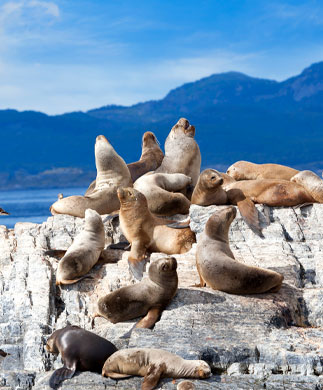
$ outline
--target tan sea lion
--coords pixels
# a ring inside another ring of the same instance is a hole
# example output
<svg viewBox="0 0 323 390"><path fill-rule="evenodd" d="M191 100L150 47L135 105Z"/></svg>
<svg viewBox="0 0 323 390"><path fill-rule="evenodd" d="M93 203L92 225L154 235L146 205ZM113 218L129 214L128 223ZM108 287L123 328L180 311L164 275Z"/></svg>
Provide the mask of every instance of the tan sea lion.
<svg viewBox="0 0 323 390"><path fill-rule="evenodd" d="M143 390L153 390L157 385L159 380L164 377L177 378L193 378L204 379L211 376L211 370L208 364L202 360L186 360L179 356L161 349L139 348L128 348L117 352L110 356L105 363L102 372L102 376L110 377L115 379L124 378L134 375L143 376L144 378L141 388Z"/></svg>
<svg viewBox="0 0 323 390"><path fill-rule="evenodd" d="M89 371L101 373L105 362L117 349L111 342L93 333L80 328L77 326L70 325L55 331L47 340L46 348L50 353L57 354L61 354L61 358L63 362L64 366L54 371L49 381L50 387L56 389L59 384L66 379L71 379L74 375L75 371Z"/></svg>
<svg viewBox="0 0 323 390"><path fill-rule="evenodd" d="M149 277L142 280L136 284L120 288L103 297L98 300L98 312L95 316L100 315L114 323L130 320L142 316L146 316L136 324L136 327L143 328L151 328L160 317L162 312L170 302L176 293L178 284L177 267L177 263L174 257L168 258L161 258L151 263L148 273Z"/></svg>
<svg viewBox="0 0 323 390"><path fill-rule="evenodd" d="M159 167L164 157L164 155L159 145L158 141L156 137L153 132L147 131L149 132L145 132L142 138L142 153L139 161L131 163L127 165L133 181L134 182L140 177L149 171L153 171ZM95 188L96 180L94 180L90 185L85 194L85 196L91 194Z"/></svg>
<svg viewBox="0 0 323 390"><path fill-rule="evenodd" d="M117 195L117 188L132 185L132 180L127 166L122 158L117 154L112 146L103 135L99 135L96 139L95 150L95 155L97 175L95 188L91 194L87 196L72 196L60 199L53 204L50 208L51 214L68 214L74 216L83 218L86 209L90 208L97 211L100 214L108 214L119 209L119 201Z"/></svg>
<svg viewBox="0 0 323 390"><path fill-rule="evenodd" d="M256 164L251 162L243 161L238 161L229 167L226 173L236 180L246 180L269 179L276 179L285 180L289 181L293 176L299 172L298 170L283 165L267 163L268 164Z"/></svg>
<svg viewBox="0 0 323 390"><path fill-rule="evenodd" d="M71 284L78 281L89 272L92 267L96 264L105 246L105 232L103 223L100 215L95 211L88 208L85 212L85 223L84 228L75 238L71 246L69 247L64 256L60 261L58 265L56 279L56 285L63 284Z"/></svg>
<svg viewBox="0 0 323 390"><path fill-rule="evenodd" d="M198 271L202 287L206 285L214 289L226 292L232 294L255 294L269 292L277 292L280 288L284 279L283 275L273 271L243 264L235 260L234 256L230 248L228 234L230 226L236 215L236 208L232 206L223 209L219 212L212 215L207 222L204 230L197 244L196 261Z"/></svg>
<svg viewBox="0 0 323 390"><path fill-rule="evenodd" d="M323 203L323 180L317 175L313 172L308 170L303 170L305 171L301 171L291 178L291 181L300 185L305 188L308 193L312 196L315 201L319 203Z"/></svg>
<svg viewBox="0 0 323 390"><path fill-rule="evenodd" d="M0 215L9 215L9 213L4 210L0 207Z"/></svg>
<svg viewBox="0 0 323 390"><path fill-rule="evenodd" d="M187 119L181 118L171 130L165 142L165 155L161 165L156 171L156 173L180 173L184 174L192 179L192 185L195 186L197 182L200 171L201 161L201 156L198 144L194 141L195 131L195 127L191 125Z"/></svg>
<svg viewBox="0 0 323 390"><path fill-rule="evenodd" d="M145 257L148 252L161 252L170 255L184 253L190 250L195 240L195 234L188 228L177 230L164 225L169 221L153 216L149 210L145 196L135 189L130 187L118 189L118 195L120 202L120 212L119 214L121 230L127 239L131 244L131 250L128 259L130 270L137 279L141 279L145 264Z"/></svg>
<svg viewBox="0 0 323 390"><path fill-rule="evenodd" d="M176 214L189 214L190 202L186 196L179 192L173 192L178 191L185 190L191 182L191 178L183 174L179 173L170 174L164 173L156 173L148 173L140 178L134 183L134 187L143 194L144 194L147 200L149 209L153 214L164 216L168 216Z"/></svg>

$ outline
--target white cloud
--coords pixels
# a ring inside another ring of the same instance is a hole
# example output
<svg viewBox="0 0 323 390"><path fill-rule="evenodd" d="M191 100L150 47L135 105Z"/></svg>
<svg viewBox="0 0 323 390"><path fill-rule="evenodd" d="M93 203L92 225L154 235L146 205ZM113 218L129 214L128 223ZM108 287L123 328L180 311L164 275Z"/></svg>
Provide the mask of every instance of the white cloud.
<svg viewBox="0 0 323 390"><path fill-rule="evenodd" d="M32 0L25 4L29 7L34 7L42 9L48 14L56 18L58 18L60 15L59 7L54 3L52 2L36 0Z"/></svg>

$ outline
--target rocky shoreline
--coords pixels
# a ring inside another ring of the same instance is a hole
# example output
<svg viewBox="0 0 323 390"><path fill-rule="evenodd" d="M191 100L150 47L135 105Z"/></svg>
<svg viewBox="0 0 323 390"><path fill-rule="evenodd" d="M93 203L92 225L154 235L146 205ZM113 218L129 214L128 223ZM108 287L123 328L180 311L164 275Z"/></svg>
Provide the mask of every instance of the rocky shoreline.
<svg viewBox="0 0 323 390"><path fill-rule="evenodd" d="M323 386L323 205L316 204L302 208L274 208L258 205L265 239L258 237L250 230L239 215L231 225L230 246L237 260L281 272L286 277L279 293L248 296L231 295L206 288L190 287L199 281L195 265L195 245L189 253L175 256L178 262L179 288L176 296L153 329L135 329L130 336L125 335L136 321L130 321L113 325L102 318L96 318L92 329L91 318L98 297L134 281L128 271L127 252L116 250L110 251L111 263L95 266L91 273L92 277L74 285L59 287L55 286L56 260L43 254L46 249L66 249L82 228L84 220L65 215L51 217L41 225L19 222L12 231L0 226L0 348L11 355L0 357L0 389L49 389L48 380L53 370L61 366L61 362L45 350L46 339L54 330L70 323L91 330L115 343L118 348L137 347L163 348L189 359L203 358L211 364L213 376L205 381L194 380L197 389L293 389L320 390ZM63 383L61 389L139 389L142 378L115 381L92 373L82 373ZM209 216L222 206L201 207L192 205L190 210L191 228L198 234L202 231ZM117 219L102 216L106 232L106 245L123 240ZM175 389L180 380L165 379L159 384L159 389ZM151 261L159 258L161 254L152 254Z"/></svg>

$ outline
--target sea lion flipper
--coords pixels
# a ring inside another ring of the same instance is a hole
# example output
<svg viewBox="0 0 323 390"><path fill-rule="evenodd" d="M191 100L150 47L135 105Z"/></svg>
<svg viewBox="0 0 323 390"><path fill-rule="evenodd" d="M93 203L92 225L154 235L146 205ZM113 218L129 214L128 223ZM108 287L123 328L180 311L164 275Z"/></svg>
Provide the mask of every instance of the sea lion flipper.
<svg viewBox="0 0 323 390"><path fill-rule="evenodd" d="M127 241L121 241L123 242L113 243L115 244L110 244L108 247L108 249L117 249L126 250L130 249L131 244Z"/></svg>
<svg viewBox="0 0 323 390"><path fill-rule="evenodd" d="M53 257L60 259L64 256L67 250L58 250L50 249L52 250L48 250L43 253L48 256Z"/></svg>
<svg viewBox="0 0 323 390"><path fill-rule="evenodd" d="M71 379L73 376L75 372L76 368L76 363L72 368L62 367L54 371L54 372L51 376L49 381L49 385L52 389L56 389L60 384L62 382L67 379Z"/></svg>
<svg viewBox="0 0 323 390"><path fill-rule="evenodd" d="M247 224L251 229L255 233L261 237L264 237L260 226L258 211L254 203L250 198L246 197L245 199L237 201L237 205L238 207L242 217Z"/></svg>
<svg viewBox="0 0 323 390"><path fill-rule="evenodd" d="M171 223L167 224L168 227L175 229L183 229L189 227L190 227L190 218L187 219L182 221L178 221Z"/></svg>
<svg viewBox="0 0 323 390"><path fill-rule="evenodd" d="M166 369L165 363L163 363L157 366L153 364L150 365L144 378L141 389L144 390L150 390L154 389L163 373L167 370Z"/></svg>
<svg viewBox="0 0 323 390"><path fill-rule="evenodd" d="M128 378L132 376L132 375L116 373L114 372L107 372L106 374L105 372L103 376L109 377L115 379L119 379Z"/></svg>
<svg viewBox="0 0 323 390"><path fill-rule="evenodd" d="M129 269L132 274L137 280L141 280L143 276L143 273L145 270L147 260L145 259L140 260L134 259L133 259L129 257L128 259Z"/></svg>
<svg viewBox="0 0 323 390"><path fill-rule="evenodd" d="M160 307L156 307L150 309L145 317L140 320L136 325L136 328L152 328L156 322L157 322L160 317L162 310Z"/></svg>

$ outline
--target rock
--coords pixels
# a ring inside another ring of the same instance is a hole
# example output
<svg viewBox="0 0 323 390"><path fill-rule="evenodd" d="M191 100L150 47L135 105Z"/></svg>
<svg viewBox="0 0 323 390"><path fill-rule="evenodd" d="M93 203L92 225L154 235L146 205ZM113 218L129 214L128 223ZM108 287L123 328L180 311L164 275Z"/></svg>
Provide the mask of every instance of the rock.
<svg viewBox="0 0 323 390"><path fill-rule="evenodd" d="M323 260L323 205L317 204L301 208L273 208L258 205L264 235L263 239L255 235L244 222L239 213L230 230L230 244L236 258L244 263L272 269L284 274L285 279L280 293L245 296L231 295L206 288L191 287L199 281L195 263L196 244L188 254L175 255L178 262L179 286L178 293L153 329L135 329L130 336L123 337L137 320L114 325L102 318L96 318L92 325L91 315L96 311L96 302L99 297L122 286L135 282L128 271L127 258L129 252L107 249L107 259L116 262L96 265L90 272L91 277L73 285L59 287L55 285L57 260L43 254L47 249L67 249L82 228L84 220L64 215L51 216L44 224L18 223L12 231L0 225L0 349L9 354L5 357L0 356L0 389L48 389L48 381L52 371L62 365L60 358L47 353L45 346L47 338L53 331L70 323L91 330L115 343L119 348L134 347L146 347L163 348L188 359L204 359L210 363L214 375L206 381L192 380L197 389L245 390L254 389L297 389L316 390L323 389ZM62 384L61 389L139 389L143 378L132 378L121 381L115 381L94 373L81 373ZM191 227L199 235L210 215L223 206L192 206L190 211ZM124 240L116 217L103 216L108 244ZM160 382L159 389L175 389L180 381L169 378ZM151 254L151 262L163 254Z"/></svg>

